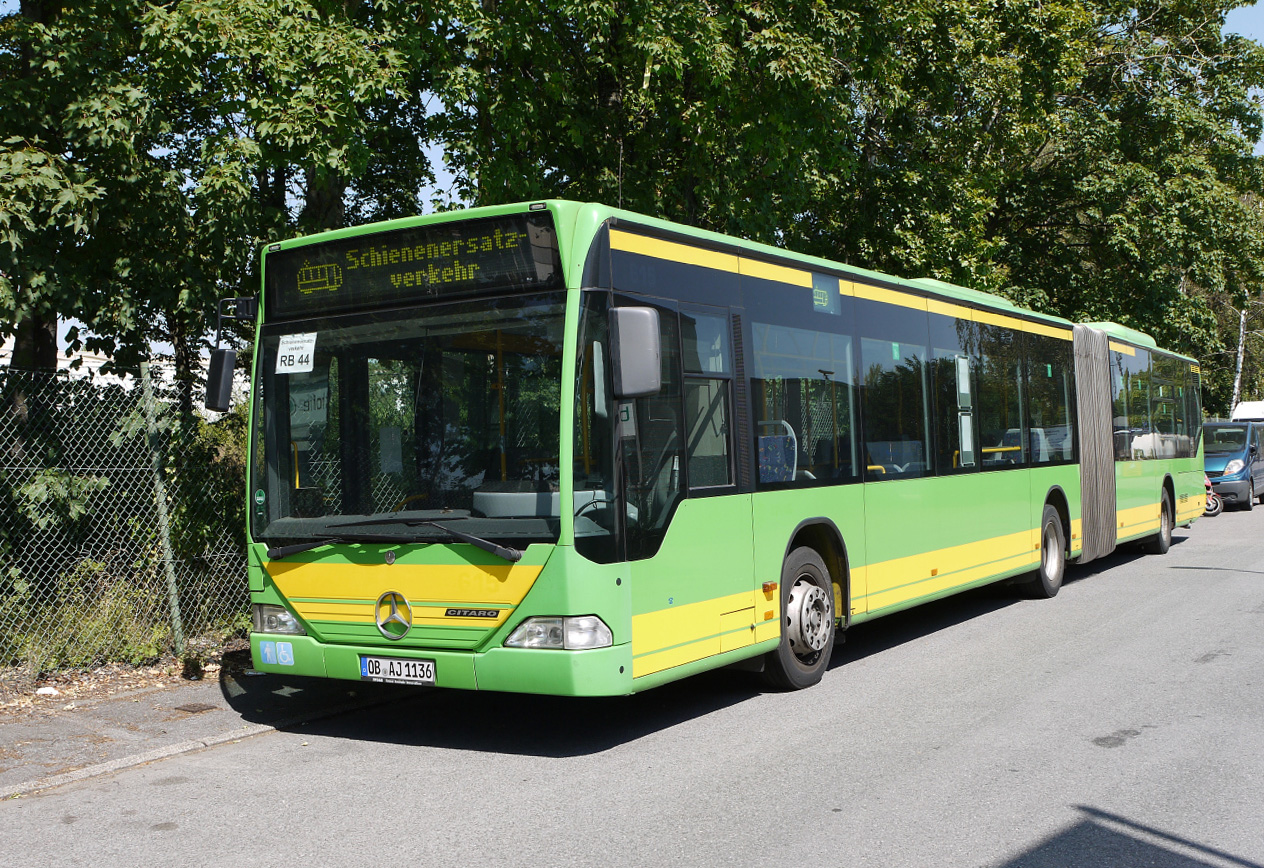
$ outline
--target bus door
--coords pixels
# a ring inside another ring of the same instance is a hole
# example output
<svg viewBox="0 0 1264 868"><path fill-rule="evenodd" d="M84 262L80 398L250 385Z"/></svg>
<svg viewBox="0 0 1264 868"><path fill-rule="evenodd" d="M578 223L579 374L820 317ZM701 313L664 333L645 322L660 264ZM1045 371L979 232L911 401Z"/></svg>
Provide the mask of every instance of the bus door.
<svg viewBox="0 0 1264 868"><path fill-rule="evenodd" d="M626 550L632 576L634 676L644 675L752 644L755 614L750 496L738 494L735 443L734 313L722 308L658 302L662 348L662 387L658 394L621 401L617 407L620 462L625 504ZM645 299L621 298L618 303L645 306Z"/></svg>

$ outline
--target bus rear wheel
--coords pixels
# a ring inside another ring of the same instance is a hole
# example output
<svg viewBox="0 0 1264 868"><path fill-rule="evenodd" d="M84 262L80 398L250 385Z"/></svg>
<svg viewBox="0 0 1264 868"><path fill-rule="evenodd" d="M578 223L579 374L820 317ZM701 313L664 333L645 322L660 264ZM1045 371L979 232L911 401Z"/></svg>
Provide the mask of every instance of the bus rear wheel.
<svg viewBox="0 0 1264 868"><path fill-rule="evenodd" d="M1168 491L1164 489L1161 500L1160 531L1145 543L1145 552L1152 554L1165 554L1170 547L1174 522L1172 501Z"/></svg>
<svg viewBox="0 0 1264 868"><path fill-rule="evenodd" d="M834 594L830 575L820 555L811 547L798 547L791 552L783 565L781 588L781 638L778 647L765 658L764 678L773 687L783 690L804 689L820 681L828 665L835 638Z"/></svg>
<svg viewBox="0 0 1264 868"><path fill-rule="evenodd" d="M1046 504L1043 511L1041 527L1041 563L1034 576L1024 584L1024 589L1032 598L1051 598L1057 595L1063 583L1066 564L1066 547L1065 534L1059 513L1053 505Z"/></svg>

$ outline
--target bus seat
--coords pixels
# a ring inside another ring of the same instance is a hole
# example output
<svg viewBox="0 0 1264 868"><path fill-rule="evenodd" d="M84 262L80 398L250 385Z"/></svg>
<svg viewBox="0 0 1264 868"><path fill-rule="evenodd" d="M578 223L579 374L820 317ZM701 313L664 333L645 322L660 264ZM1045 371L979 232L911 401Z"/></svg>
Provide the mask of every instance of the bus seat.
<svg viewBox="0 0 1264 868"><path fill-rule="evenodd" d="M791 425L784 420L767 420L756 423L760 432L758 439L759 478L761 482L787 482L795 480L798 467L798 445L796 435Z"/></svg>
<svg viewBox="0 0 1264 868"><path fill-rule="evenodd" d="M1043 428L1033 428L1030 429L1030 439L1033 456L1033 461L1040 463L1051 461L1049 441Z"/></svg>

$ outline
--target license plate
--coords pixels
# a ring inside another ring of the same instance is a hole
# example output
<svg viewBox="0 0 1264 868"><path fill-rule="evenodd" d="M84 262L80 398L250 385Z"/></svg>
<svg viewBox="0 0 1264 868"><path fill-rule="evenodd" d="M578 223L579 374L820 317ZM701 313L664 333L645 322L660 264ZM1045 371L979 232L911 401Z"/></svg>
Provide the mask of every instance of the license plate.
<svg viewBox="0 0 1264 868"><path fill-rule="evenodd" d="M435 685L435 662L431 660L405 659L361 656L361 680L390 683L429 685Z"/></svg>

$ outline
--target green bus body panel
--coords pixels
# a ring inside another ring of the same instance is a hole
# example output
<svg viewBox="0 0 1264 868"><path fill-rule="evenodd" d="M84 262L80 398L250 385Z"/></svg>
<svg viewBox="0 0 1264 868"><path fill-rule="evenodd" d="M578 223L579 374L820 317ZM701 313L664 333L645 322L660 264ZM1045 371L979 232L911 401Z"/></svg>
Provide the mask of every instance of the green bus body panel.
<svg viewBox="0 0 1264 868"><path fill-rule="evenodd" d="M1080 467L1057 465L806 488L689 497L679 502L657 554L631 563L594 564L574 551L572 523L563 521L557 545L531 544L515 575L502 561L466 544L336 544L269 563L264 544L249 545L248 578L253 603L284 605L295 611L309 635L251 634L253 665L262 671L359 680L361 655L434 660L438 687L592 696L629 694L776 649L781 635L780 589L765 590L766 583L780 583L783 560L803 524L824 525L837 533L845 553L848 587L838 615L844 623L858 623L964 590L1028 572L1039 564L1041 519L1047 499L1064 505L1071 556L1080 553ZM1017 307L1006 299L929 279L904 280L595 204L545 200L558 232L559 252L568 292L560 401L561 431L573 431L580 286L591 243L609 219L668 232L678 239L799 268L825 270L863 281L1068 329L1070 321ZM1202 449L1195 458L1117 462L1118 540L1142 539L1156 533L1164 482L1171 479L1178 524L1201 515ZM613 632L612 647L580 652L508 648L503 644L515 627L528 617L598 614ZM411 575L418 611L494 607L500 614L494 623L422 623L398 641L383 637L372 620L379 594L396 588L391 575ZM527 202L391 221L279 242L279 249L452 220L523 213ZM573 498L574 451L563 447L559 456L560 501ZM1109 323L1095 325L1114 339L1153 348L1150 336ZM262 642L286 644L285 663L263 660ZM505 595L495 596L496 582L465 573L472 567L505 578ZM314 565L310 584L294 583L303 564ZM312 592L340 580L346 585L334 594ZM384 565L387 549L396 552L394 566ZM426 589L432 577L443 593ZM534 568L530 581L517 577Z"/></svg>

